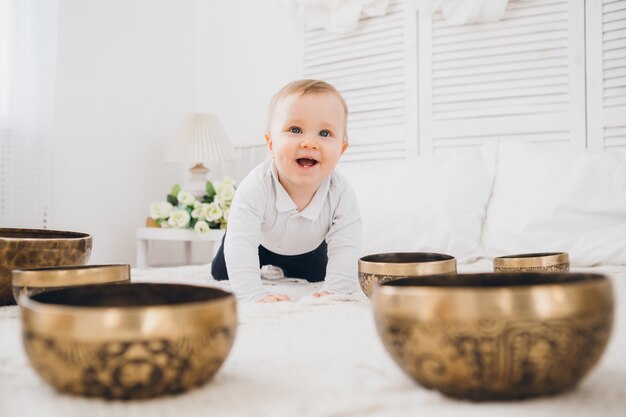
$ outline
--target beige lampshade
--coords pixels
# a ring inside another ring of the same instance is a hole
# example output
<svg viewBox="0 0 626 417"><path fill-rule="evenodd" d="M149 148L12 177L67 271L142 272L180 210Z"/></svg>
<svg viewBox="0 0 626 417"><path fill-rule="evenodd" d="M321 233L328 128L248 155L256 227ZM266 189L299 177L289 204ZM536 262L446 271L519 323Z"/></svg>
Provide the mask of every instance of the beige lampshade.
<svg viewBox="0 0 626 417"><path fill-rule="evenodd" d="M180 133L176 141L165 157L164 162L187 163L196 163L222 161L235 159L235 151L216 115L212 113L193 113L186 116Z"/></svg>

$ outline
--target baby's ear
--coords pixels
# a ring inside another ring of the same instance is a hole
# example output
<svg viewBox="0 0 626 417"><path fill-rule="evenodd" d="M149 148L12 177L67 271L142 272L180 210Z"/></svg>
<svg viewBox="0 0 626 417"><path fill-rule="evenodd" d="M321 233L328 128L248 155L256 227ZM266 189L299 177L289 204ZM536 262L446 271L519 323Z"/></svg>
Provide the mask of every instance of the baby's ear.
<svg viewBox="0 0 626 417"><path fill-rule="evenodd" d="M264 136L266 141L267 145L269 151L273 151L272 150L273 143L271 138L269 134L269 132L266 132Z"/></svg>
<svg viewBox="0 0 626 417"><path fill-rule="evenodd" d="M348 146L348 142L346 141L344 141L342 145L341 155L342 154L346 151L346 150Z"/></svg>

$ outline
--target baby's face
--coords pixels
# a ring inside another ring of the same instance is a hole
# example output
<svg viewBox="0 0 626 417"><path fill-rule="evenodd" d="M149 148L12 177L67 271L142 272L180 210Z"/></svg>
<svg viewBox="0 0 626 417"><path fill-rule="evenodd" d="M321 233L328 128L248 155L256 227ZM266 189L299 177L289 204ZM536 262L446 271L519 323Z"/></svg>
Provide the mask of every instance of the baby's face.
<svg viewBox="0 0 626 417"><path fill-rule="evenodd" d="M316 190L324 179L331 174L348 144L344 142L346 126L343 106L339 98L329 92L320 94L294 95L286 96L276 104L268 133L266 137L268 148L274 157L281 183L289 193L299 187Z"/></svg>

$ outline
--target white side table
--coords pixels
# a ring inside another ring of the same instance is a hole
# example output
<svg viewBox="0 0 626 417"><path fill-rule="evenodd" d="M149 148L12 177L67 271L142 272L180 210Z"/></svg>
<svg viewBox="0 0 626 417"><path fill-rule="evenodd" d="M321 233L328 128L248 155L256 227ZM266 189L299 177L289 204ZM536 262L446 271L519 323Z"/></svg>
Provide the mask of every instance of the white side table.
<svg viewBox="0 0 626 417"><path fill-rule="evenodd" d="M148 267L148 262L149 241L180 241L184 242L185 263L188 265L192 262L192 242L196 241L211 242L212 248L212 257L214 257L218 250L223 236L224 236L224 230L218 229L211 229L206 237L201 237L197 235L195 231L183 229L173 229L145 227L141 227L136 230L137 247L136 262L136 268L144 268Z"/></svg>

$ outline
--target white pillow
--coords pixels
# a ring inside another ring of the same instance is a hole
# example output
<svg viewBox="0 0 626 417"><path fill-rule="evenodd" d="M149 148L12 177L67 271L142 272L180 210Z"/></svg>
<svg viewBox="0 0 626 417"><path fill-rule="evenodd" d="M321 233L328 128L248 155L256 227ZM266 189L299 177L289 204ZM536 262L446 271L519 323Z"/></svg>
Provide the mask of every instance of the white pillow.
<svg viewBox="0 0 626 417"><path fill-rule="evenodd" d="M591 266L601 264L626 264L626 151L609 151L599 152L547 149L538 145L520 144L502 144L497 161L497 174L492 196L488 209L483 235L483 244L489 256L497 256L520 253L554 251L567 251L570 255L570 261L573 266Z"/></svg>
<svg viewBox="0 0 626 417"><path fill-rule="evenodd" d="M423 251L445 253L456 257L458 262L471 262L485 255L480 243L480 235L494 174L494 157L487 148L455 151L407 160L376 162L354 162L342 164L338 170L347 177L357 196L364 226L364 237L363 254L403 251Z"/></svg>

